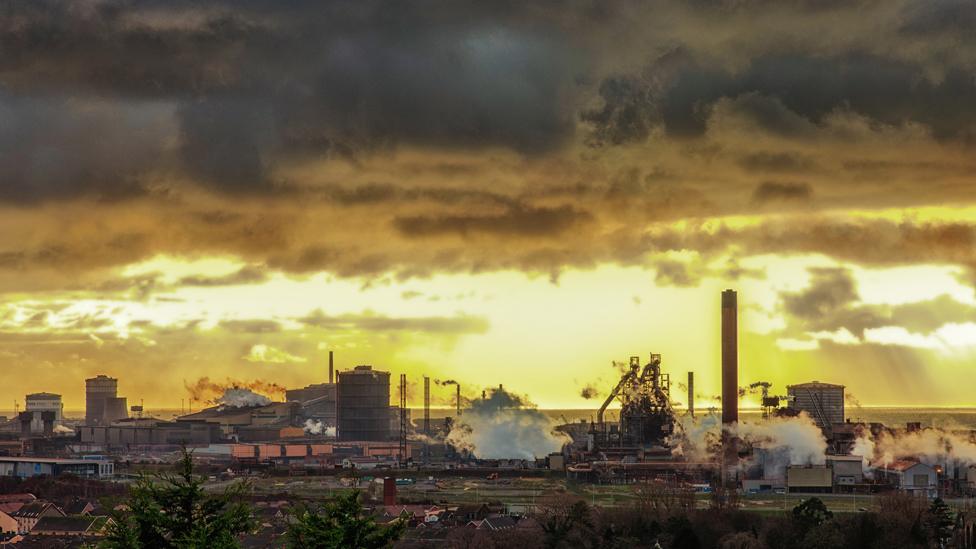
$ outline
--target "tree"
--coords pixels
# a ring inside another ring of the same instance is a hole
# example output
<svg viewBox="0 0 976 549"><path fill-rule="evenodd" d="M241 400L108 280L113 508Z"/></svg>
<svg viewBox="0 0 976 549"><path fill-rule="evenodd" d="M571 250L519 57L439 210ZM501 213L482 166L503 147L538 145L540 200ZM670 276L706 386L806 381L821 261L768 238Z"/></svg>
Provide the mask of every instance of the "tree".
<svg viewBox="0 0 976 549"><path fill-rule="evenodd" d="M927 510L925 523L930 537L937 547L944 548L951 539L955 522L952 510L941 498L935 498Z"/></svg>
<svg viewBox="0 0 976 549"><path fill-rule="evenodd" d="M795 520L805 527L816 527L829 520L833 517L833 513L829 511L823 501L816 497L812 497L795 506L792 512Z"/></svg>
<svg viewBox="0 0 976 549"><path fill-rule="evenodd" d="M153 477L143 477L134 485L127 503L127 510L114 513L106 538L99 546L111 549L193 549L197 548L218 549L240 547L239 536L251 530L254 524L250 508L242 499L248 485L239 482L218 495L204 494L202 479L193 473L192 456L185 448L175 474L164 474Z"/></svg>
<svg viewBox="0 0 976 549"><path fill-rule="evenodd" d="M572 498L557 497L547 501L542 505L537 519L542 527L545 539L544 545L548 549L555 549L561 547L582 547L586 539L593 537L593 525L589 507L584 501Z"/></svg>
<svg viewBox="0 0 976 549"><path fill-rule="evenodd" d="M378 525L372 517L364 515L358 491L353 491L348 494L339 496L323 505L318 511L305 507L296 512L295 521L289 528L287 534L289 547L300 549L310 548L333 549L377 549L388 547L402 535L405 529L404 521L398 520L390 526L385 527Z"/></svg>

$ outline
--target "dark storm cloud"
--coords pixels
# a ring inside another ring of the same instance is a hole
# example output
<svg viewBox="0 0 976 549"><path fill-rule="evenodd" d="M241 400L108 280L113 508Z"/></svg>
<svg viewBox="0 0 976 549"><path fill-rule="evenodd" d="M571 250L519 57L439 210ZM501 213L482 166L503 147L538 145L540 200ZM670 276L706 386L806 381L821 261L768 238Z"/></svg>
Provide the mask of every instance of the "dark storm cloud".
<svg viewBox="0 0 976 549"><path fill-rule="evenodd" d="M798 328L807 332L846 330L862 340L866 329L890 326L902 327L912 333L929 334L947 323L962 323L976 321L976 308L957 301L945 294L934 299L895 305L871 304L862 303L852 274L848 269L840 268L809 268L811 279L808 287L798 292L787 292L780 295L781 305L786 318Z"/></svg>
<svg viewBox="0 0 976 549"><path fill-rule="evenodd" d="M811 279L810 287L801 292L783 295L783 300L786 311L795 316L806 318L815 318L829 314L846 307L858 299L858 294L853 277L848 270L840 268L816 268L810 269Z"/></svg>
<svg viewBox="0 0 976 549"><path fill-rule="evenodd" d="M959 34L969 37L972 29L976 27L976 4L968 0L928 0L909 4L903 10L902 15L904 19L899 31L907 35L918 36L934 36L943 35L948 33Z"/></svg>
<svg viewBox="0 0 976 549"><path fill-rule="evenodd" d="M596 136L613 135L613 142L639 141L647 137L650 128L660 126L673 137L699 137L705 134L711 108L721 100L733 100L734 108L771 133L791 137L809 135L812 129L808 122L820 124L833 112L849 110L881 123L896 125L918 123L928 126L937 138L969 140L976 134L976 113L969 106L976 95L976 81L972 70L960 67L951 67L939 82L927 77L925 66L900 60L855 52L831 56L799 55L762 55L751 60L747 67L737 71L694 61L682 52L665 56L648 67L646 75L610 77L602 83L604 106L597 116L587 116Z"/></svg>
<svg viewBox="0 0 976 549"><path fill-rule="evenodd" d="M688 287L697 286L701 278L701 274L693 272L693 268L684 262L669 260L662 260L655 263L655 285L660 286L667 286Z"/></svg>
<svg viewBox="0 0 976 549"><path fill-rule="evenodd" d="M739 162L744 169L751 172L799 172L808 173L814 169L814 164L811 158L802 154L793 152L773 152L761 151L744 156Z"/></svg>
<svg viewBox="0 0 976 549"><path fill-rule="evenodd" d="M590 214L568 205L550 208L546 207L528 207L517 205L503 213L482 215L478 214L469 215L423 216L397 218L395 222L397 229L407 236L416 237L449 234L471 235L488 234L515 236L554 236L591 220Z"/></svg>
<svg viewBox="0 0 976 549"><path fill-rule="evenodd" d="M193 276L185 277L179 280L179 285L186 286L200 286L207 287L258 283L266 281L269 276L266 268L262 266L247 265L232 273L226 275L209 277L205 276Z"/></svg>
<svg viewBox="0 0 976 549"><path fill-rule="evenodd" d="M814 252L876 265L922 262L975 265L970 226L805 218L738 229L699 230L699 220L778 209L889 208L967 202L973 197L967 139L976 121L970 40L915 39L923 29L940 29L965 8L949 1L914 9L868 1L857 3L774 2L570 1L554 5L510 2L271 2L199 3L140 0L124 3L0 2L0 202L6 202L0 221L0 288L90 286L120 277L101 272L158 255L229 254L247 263L300 274L325 270L343 276L412 276L511 269L549 274L608 262L651 266L674 246L710 257L740 249L747 254ZM686 284L717 273L696 262L677 267L662 263L662 282ZM259 282L268 274L249 269L226 277L185 279L181 284L203 286ZM661 228L674 221L688 222L680 235Z"/></svg>
<svg viewBox="0 0 976 549"><path fill-rule="evenodd" d="M225 320L219 322L219 326L224 329L236 333L263 334L280 332L282 329L281 323L270 320Z"/></svg>
<svg viewBox="0 0 976 549"><path fill-rule="evenodd" d="M799 182L787 182L767 181L758 185L753 192L753 200L758 203L762 203L772 201L793 201L797 200L802 201L809 199L812 195L812 190L810 184Z"/></svg>
<svg viewBox="0 0 976 549"><path fill-rule="evenodd" d="M282 185L269 175L273 166L296 156L348 155L404 143L450 147L501 146L527 152L549 150L564 143L574 132L574 79L584 63L571 38L559 32L559 23L511 6L508 10L456 4L433 9L422 2L405 2L393 7L383 3L307 3L273 4L258 2L199 4L143 2L75 5L51 0L32 3L4 2L0 30L0 88L35 100L34 110L53 109L60 96L105 97L126 107L143 101L157 101L174 106L179 164L196 182L221 191L269 191ZM124 154L114 158L89 159L92 168L73 177L57 179L73 189L90 189L95 180L108 179L130 191L124 175L138 174L157 159ZM45 196L65 190L14 179L17 193ZM80 143L86 142L57 124L26 124ZM15 139L29 130L16 126L5 131ZM125 133L124 119L112 130ZM118 151L138 150L119 142ZM30 112L30 104L12 108Z"/></svg>
<svg viewBox="0 0 976 549"><path fill-rule="evenodd" d="M20 203L36 203L51 199L71 199L85 196L113 200L144 195L149 189L148 174L164 151L169 110L166 105L149 103L116 105L110 102L73 99L68 97L39 98L18 96L5 92L0 85L0 182L0 201Z"/></svg>

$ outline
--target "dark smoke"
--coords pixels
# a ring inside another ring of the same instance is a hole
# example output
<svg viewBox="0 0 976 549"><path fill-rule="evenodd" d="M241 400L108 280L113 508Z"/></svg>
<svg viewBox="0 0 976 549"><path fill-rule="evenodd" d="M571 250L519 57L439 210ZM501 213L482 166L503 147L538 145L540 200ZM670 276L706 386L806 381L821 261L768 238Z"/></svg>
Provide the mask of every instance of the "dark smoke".
<svg viewBox="0 0 976 549"><path fill-rule="evenodd" d="M228 378L223 382L212 381L209 377L202 377L192 384L184 380L184 385L190 396L190 400L196 402L205 402L209 404L218 404L223 396L228 390L241 389L246 389L271 398L284 398L286 388L275 383L259 380L245 381Z"/></svg>
<svg viewBox="0 0 976 549"><path fill-rule="evenodd" d="M591 384L582 388L580 394L581 397L588 400L597 396L598 396L599 392L597 388Z"/></svg>

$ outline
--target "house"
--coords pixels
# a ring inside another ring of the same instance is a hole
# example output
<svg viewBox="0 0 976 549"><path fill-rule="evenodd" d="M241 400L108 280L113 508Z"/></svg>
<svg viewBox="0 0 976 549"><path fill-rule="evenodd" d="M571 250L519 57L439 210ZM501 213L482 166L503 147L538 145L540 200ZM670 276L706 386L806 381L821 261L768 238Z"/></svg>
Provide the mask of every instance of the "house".
<svg viewBox="0 0 976 549"><path fill-rule="evenodd" d="M94 504L90 501L79 499L75 499L63 508L66 514L70 516L84 516L91 515L96 508Z"/></svg>
<svg viewBox="0 0 976 549"><path fill-rule="evenodd" d="M27 493L17 493L13 494L4 494L0 495L0 504L13 503L29 504L34 502L38 499L33 494Z"/></svg>
<svg viewBox="0 0 976 549"><path fill-rule="evenodd" d="M35 525L31 532L31 536L98 536L103 534L111 519L107 517L79 516L43 516Z"/></svg>
<svg viewBox="0 0 976 549"><path fill-rule="evenodd" d="M409 526L416 526L420 524L430 524L439 522L442 516L444 510L436 506L412 505L395 505L391 506L383 506L378 521L382 523L388 523L398 519L406 521Z"/></svg>
<svg viewBox="0 0 976 549"><path fill-rule="evenodd" d="M37 502L25 505L11 515L18 522L18 533L30 533L39 520L44 517L64 517L65 513L53 503L37 501Z"/></svg>
<svg viewBox="0 0 976 549"><path fill-rule="evenodd" d="M502 530L510 530L515 528L517 524L515 520L508 516L492 516L479 521L472 521L471 524L475 524L475 528L478 529L495 531Z"/></svg>
<svg viewBox="0 0 976 549"><path fill-rule="evenodd" d="M18 523L16 519L6 512L0 511L0 535L15 534L18 532Z"/></svg>
<svg viewBox="0 0 976 549"><path fill-rule="evenodd" d="M12 502L10 503L0 503L0 512L11 514L22 508L26 504L17 502Z"/></svg>
<svg viewBox="0 0 976 549"><path fill-rule="evenodd" d="M487 504L463 504L453 508L449 509L454 519L460 523L465 524L474 521L479 521L485 519L491 512Z"/></svg>
<svg viewBox="0 0 976 549"><path fill-rule="evenodd" d="M930 498L938 496L938 474L935 468L915 460L897 460L890 463L875 466L875 475L886 479L899 489L914 495L924 495Z"/></svg>

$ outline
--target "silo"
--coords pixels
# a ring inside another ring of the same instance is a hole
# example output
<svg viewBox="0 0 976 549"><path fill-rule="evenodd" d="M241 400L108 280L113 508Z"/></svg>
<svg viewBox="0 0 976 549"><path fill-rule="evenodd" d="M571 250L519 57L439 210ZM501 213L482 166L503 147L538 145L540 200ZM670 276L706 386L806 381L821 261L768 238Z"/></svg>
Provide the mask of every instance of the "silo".
<svg viewBox="0 0 976 549"><path fill-rule="evenodd" d="M386 441L391 439L390 418L390 373L378 371L367 365L360 365L352 370L338 373L337 386L337 434L340 440Z"/></svg>

